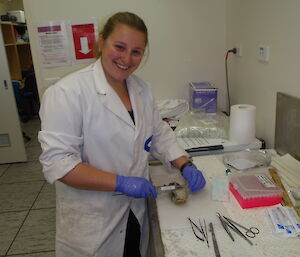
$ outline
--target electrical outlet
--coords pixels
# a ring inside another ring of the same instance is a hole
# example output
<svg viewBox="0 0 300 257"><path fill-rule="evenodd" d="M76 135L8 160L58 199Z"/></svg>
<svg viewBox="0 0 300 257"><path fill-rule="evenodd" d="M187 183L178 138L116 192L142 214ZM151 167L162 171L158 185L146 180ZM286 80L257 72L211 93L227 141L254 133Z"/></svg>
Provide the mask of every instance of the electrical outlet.
<svg viewBox="0 0 300 257"><path fill-rule="evenodd" d="M236 48L237 51L235 55L241 57L242 55L242 46L241 45L237 45L233 47Z"/></svg>

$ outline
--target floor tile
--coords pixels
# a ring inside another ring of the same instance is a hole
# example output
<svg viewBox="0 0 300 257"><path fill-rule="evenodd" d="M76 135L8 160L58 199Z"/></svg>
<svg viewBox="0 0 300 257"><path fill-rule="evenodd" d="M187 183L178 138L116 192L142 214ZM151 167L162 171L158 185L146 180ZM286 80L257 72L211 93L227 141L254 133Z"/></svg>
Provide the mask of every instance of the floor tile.
<svg viewBox="0 0 300 257"><path fill-rule="evenodd" d="M36 160L34 161L21 163L17 163L11 164L9 168L11 168L19 170L24 170L28 171L33 170L41 170L42 168L42 166L38 160Z"/></svg>
<svg viewBox="0 0 300 257"><path fill-rule="evenodd" d="M26 216L27 212L28 211L25 211L21 212L15 212L1 213L0 218L0 255L4 256L14 238L18 231L22 223Z"/></svg>
<svg viewBox="0 0 300 257"><path fill-rule="evenodd" d="M55 185L47 183L45 183L41 192L33 207L33 209L48 208L57 206L56 205L56 200L55 189Z"/></svg>
<svg viewBox="0 0 300 257"><path fill-rule="evenodd" d="M31 210L27 218L15 240L8 253L9 255L31 253L45 251L50 251L55 249L55 208L50 208L52 209Z"/></svg>
<svg viewBox="0 0 300 257"><path fill-rule="evenodd" d="M46 252L40 252L29 254L22 255L16 254L18 255L9 255L9 257L54 257L55 255L55 251L48 251Z"/></svg>
<svg viewBox="0 0 300 257"><path fill-rule="evenodd" d="M2 175L6 170L9 166L9 164L0 164L0 178Z"/></svg>
<svg viewBox="0 0 300 257"><path fill-rule="evenodd" d="M39 146L31 146L26 148L27 157L28 161L33 161L38 160L39 157L42 152L41 147Z"/></svg>
<svg viewBox="0 0 300 257"><path fill-rule="evenodd" d="M13 211L20 211L29 209L33 203L39 192L44 182L45 181L38 181L34 182L19 183L9 184L0 184L0 212Z"/></svg>
<svg viewBox="0 0 300 257"><path fill-rule="evenodd" d="M10 166L0 178L0 184L3 183L7 183L22 182L31 181L44 180L44 177L42 172L42 168L41 164L37 161L33 162L31 162L19 164L14 164L10 165Z"/></svg>

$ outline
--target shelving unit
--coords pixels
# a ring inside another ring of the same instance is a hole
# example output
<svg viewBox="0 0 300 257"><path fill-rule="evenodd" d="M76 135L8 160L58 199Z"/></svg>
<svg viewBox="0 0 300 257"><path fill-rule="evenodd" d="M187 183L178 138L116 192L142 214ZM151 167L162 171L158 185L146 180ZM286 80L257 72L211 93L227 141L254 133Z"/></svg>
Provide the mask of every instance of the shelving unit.
<svg viewBox="0 0 300 257"><path fill-rule="evenodd" d="M9 68L12 81L13 80L22 80L22 70L25 70L31 67L32 59L29 41L27 42L18 42L16 34L23 35L27 29L26 24L19 23L5 22L1 22L1 28L3 36Z"/></svg>

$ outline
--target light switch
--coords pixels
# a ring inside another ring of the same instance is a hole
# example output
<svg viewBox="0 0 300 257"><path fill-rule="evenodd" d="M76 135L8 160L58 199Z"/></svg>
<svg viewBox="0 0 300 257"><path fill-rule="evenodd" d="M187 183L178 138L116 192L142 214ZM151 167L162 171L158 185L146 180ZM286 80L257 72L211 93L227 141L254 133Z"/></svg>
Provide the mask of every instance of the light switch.
<svg viewBox="0 0 300 257"><path fill-rule="evenodd" d="M270 48L269 46L265 46L261 45L259 46L258 47L258 60L265 62L269 62L270 54Z"/></svg>

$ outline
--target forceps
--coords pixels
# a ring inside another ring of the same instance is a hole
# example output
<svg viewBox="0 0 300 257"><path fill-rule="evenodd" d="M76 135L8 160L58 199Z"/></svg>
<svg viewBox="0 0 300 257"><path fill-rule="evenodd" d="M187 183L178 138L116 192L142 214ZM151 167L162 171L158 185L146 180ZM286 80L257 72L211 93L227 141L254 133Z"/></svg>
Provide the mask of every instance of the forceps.
<svg viewBox="0 0 300 257"><path fill-rule="evenodd" d="M239 227L244 229L245 231L246 229L245 235L250 238L254 238L257 234L259 234L260 231L259 230L257 227L253 227L253 226L249 228L247 228L244 226L232 220L231 219L224 216L223 216L227 221L227 222L233 226L237 229L236 225L237 226L239 226Z"/></svg>
<svg viewBox="0 0 300 257"><path fill-rule="evenodd" d="M187 219L189 220L191 227L196 238L197 238L202 241L204 241L206 239L205 236L205 232L203 230L202 225L200 229L189 217ZM202 239L200 236L198 236L194 228L195 227L198 231L203 237Z"/></svg>

